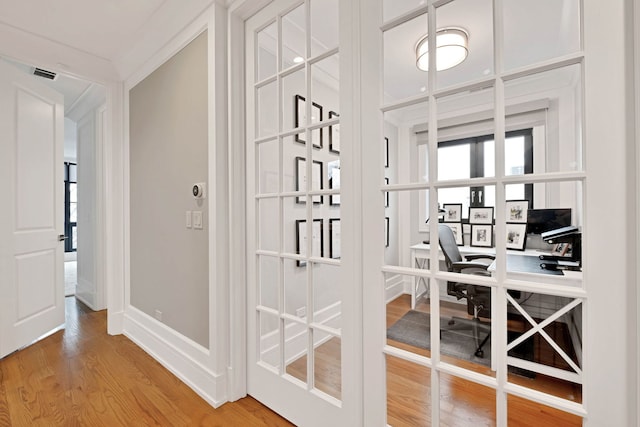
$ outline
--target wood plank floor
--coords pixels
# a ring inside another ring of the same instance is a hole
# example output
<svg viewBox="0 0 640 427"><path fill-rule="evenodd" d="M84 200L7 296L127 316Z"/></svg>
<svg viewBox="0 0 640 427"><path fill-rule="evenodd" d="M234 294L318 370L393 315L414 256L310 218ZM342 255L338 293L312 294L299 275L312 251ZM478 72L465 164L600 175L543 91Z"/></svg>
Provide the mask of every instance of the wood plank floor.
<svg viewBox="0 0 640 427"><path fill-rule="evenodd" d="M106 334L106 312L93 312L73 298L67 298L67 328L1 360L0 361L0 427L43 426L292 426L288 422L250 397L214 409L177 378L124 336L110 336Z"/></svg>

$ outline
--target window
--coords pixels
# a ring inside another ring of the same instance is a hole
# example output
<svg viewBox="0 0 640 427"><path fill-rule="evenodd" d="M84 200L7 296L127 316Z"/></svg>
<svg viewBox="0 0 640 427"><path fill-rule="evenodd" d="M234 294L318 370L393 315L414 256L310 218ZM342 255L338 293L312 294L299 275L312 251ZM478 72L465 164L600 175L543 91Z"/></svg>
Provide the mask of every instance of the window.
<svg viewBox="0 0 640 427"><path fill-rule="evenodd" d="M495 176L495 144L493 135L484 136L439 142L438 147L438 180L449 180L488 177ZM533 128L506 133L505 143L505 175L519 175L533 173ZM462 210L463 216L467 215L469 207L495 206L495 186L480 186L478 187L446 188L439 190L438 199L440 204L449 203L462 203ZM506 186L506 199L525 199L530 201L529 205L533 207L533 184L519 184Z"/></svg>
<svg viewBox="0 0 640 427"><path fill-rule="evenodd" d="M64 172L65 174L65 234L67 238L65 241L65 252L73 252L77 250L77 168L77 164L73 163L65 162Z"/></svg>

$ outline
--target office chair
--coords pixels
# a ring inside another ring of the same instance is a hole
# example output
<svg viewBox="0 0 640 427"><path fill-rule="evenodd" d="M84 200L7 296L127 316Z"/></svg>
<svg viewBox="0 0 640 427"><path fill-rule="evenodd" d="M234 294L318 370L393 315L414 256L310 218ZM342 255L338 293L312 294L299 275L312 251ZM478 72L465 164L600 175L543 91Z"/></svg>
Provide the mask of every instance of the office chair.
<svg viewBox="0 0 640 427"><path fill-rule="evenodd" d="M476 342L475 356L480 358L484 356L483 347L489 339L491 334L491 323L483 322L478 318L481 316L487 318L491 318L491 289L487 287L455 282L447 282L447 294L454 296L459 300L465 298L467 302L467 312L473 316L473 320L458 318L452 318L449 322L449 326L442 331L471 328ZM439 236L439 245L445 257L445 263L449 272L484 275L491 275L486 271L491 263L482 263L481 259L494 260L495 256L483 254L473 255L467 255L463 258L460 253L452 230L446 224L439 224L438 228ZM480 342L480 333L482 329L487 335Z"/></svg>

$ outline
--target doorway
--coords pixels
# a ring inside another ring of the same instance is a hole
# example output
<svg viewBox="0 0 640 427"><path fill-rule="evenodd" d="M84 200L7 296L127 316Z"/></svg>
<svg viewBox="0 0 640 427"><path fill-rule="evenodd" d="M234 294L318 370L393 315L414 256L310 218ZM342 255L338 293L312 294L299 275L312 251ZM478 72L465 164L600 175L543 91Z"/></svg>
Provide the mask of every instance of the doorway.
<svg viewBox="0 0 640 427"><path fill-rule="evenodd" d="M93 310L100 310L106 308L106 302L100 257L101 229L104 220L98 203L104 194L102 183L102 152L103 148L106 93L106 88L102 85L62 73L57 73L3 57L1 61L7 64L33 81L50 88L62 95L64 99L64 140L62 173L61 177L64 197L63 210L60 214L64 219L63 237L64 241L63 275L64 279L64 296L77 298Z"/></svg>

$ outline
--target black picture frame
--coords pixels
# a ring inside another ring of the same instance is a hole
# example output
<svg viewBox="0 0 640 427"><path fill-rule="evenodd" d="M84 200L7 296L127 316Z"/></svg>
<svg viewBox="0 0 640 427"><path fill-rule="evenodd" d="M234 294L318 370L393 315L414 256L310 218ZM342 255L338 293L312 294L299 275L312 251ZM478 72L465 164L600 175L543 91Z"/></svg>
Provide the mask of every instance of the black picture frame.
<svg viewBox="0 0 640 427"><path fill-rule="evenodd" d="M505 205L506 223L522 223L526 224L528 215L529 204L529 200L506 200Z"/></svg>
<svg viewBox="0 0 640 427"><path fill-rule="evenodd" d="M385 247L389 247L390 241L390 219L389 217L385 217Z"/></svg>
<svg viewBox="0 0 640 427"><path fill-rule="evenodd" d="M526 246L526 240L527 236L526 231L526 223L506 223L506 248L513 250L524 251Z"/></svg>
<svg viewBox="0 0 640 427"><path fill-rule="evenodd" d="M320 122L323 120L323 107L319 104L312 102L312 117L313 119L314 108L317 115L318 119L307 123L306 116L306 98L300 95L294 95L294 128L296 128ZM313 148L323 148L323 133L321 128L311 130ZM305 134L301 133L295 135L295 141L306 145L306 141L303 136Z"/></svg>
<svg viewBox="0 0 640 427"><path fill-rule="evenodd" d="M340 160L336 160L327 162L328 168L328 177L329 189L340 189ZM329 196L330 205L335 206L340 205L340 194L333 195L333 194Z"/></svg>
<svg viewBox="0 0 640 427"><path fill-rule="evenodd" d="M384 166L385 168L389 168L389 141L388 137L384 137L384 143L385 141L384 150Z"/></svg>
<svg viewBox="0 0 640 427"><path fill-rule="evenodd" d="M329 135L329 151L333 153L340 154L340 135L339 124L335 124L328 127ZM328 115L329 121L333 118L340 117L340 115L334 111L329 111Z"/></svg>
<svg viewBox="0 0 640 427"><path fill-rule="evenodd" d="M385 191L385 207L389 207L390 206L389 197L389 191ZM390 181L389 178L386 177L384 178L385 182L385 186L389 186Z"/></svg>
<svg viewBox="0 0 640 427"><path fill-rule="evenodd" d="M329 221L329 257L333 259L340 259L341 255L341 228L340 219L336 218L330 218Z"/></svg>
<svg viewBox="0 0 640 427"><path fill-rule="evenodd" d="M494 207L469 207L469 224L493 224L494 212Z"/></svg>
<svg viewBox="0 0 640 427"><path fill-rule="evenodd" d="M462 203L451 203L447 204L443 204L444 216L443 222L447 223L462 222Z"/></svg>
<svg viewBox="0 0 640 427"><path fill-rule="evenodd" d="M296 187L296 191L307 191L306 182L306 159L303 157L296 157L295 160ZM313 176L312 189L314 191L323 189L323 162L314 159L312 169ZM314 195L312 198L314 204L323 204L323 196L319 195ZM295 200L297 204L306 204L306 196L296 196ZM320 184L318 186L314 185L316 183Z"/></svg>
<svg viewBox="0 0 640 427"><path fill-rule="evenodd" d="M494 246L493 239L493 225L487 224L471 224L471 233L470 246L475 247L488 247L490 248Z"/></svg>
<svg viewBox="0 0 640 427"><path fill-rule="evenodd" d="M314 219L312 226L312 239L314 240L312 243L312 257L322 257L324 252L323 243L323 223L322 219ZM306 225L307 220L301 219L295 221L296 233L296 254L306 256L306 238L307 234ZM301 267L306 266L306 261L302 260L296 260L296 266ZM315 250L317 247L317 254Z"/></svg>

